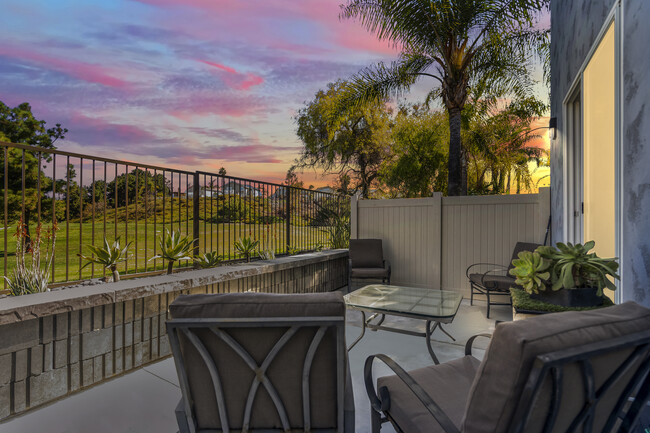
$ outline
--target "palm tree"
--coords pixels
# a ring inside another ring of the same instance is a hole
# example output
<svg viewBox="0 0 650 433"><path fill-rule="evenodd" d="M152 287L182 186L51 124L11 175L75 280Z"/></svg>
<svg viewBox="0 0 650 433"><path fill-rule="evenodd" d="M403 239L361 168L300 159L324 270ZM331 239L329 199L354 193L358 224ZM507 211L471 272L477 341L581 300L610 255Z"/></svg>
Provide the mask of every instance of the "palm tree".
<svg viewBox="0 0 650 433"><path fill-rule="evenodd" d="M347 4L341 6L341 19L356 18L365 27L379 38L401 48L398 60L388 65L380 63L362 70L351 79L347 94L342 99L341 106L353 106L369 100L398 96L405 92L419 79L424 77L435 79L439 83L430 94L430 98L440 97L448 113L450 137L448 171L448 195L465 195L467 191L467 169L461 139L461 113L467 101L470 88L479 88L493 96L515 95L521 97L529 93L531 85L529 70L531 54L534 50L543 50L549 32L534 29L537 13L548 6L549 0L348 0Z"/></svg>
<svg viewBox="0 0 650 433"><path fill-rule="evenodd" d="M535 132L547 127L532 128L533 121L539 119L547 109L546 104L532 97L513 101L503 107L494 100L470 101L464 113L466 127L463 138L471 164L474 183L473 188L475 192L509 193L513 180L518 194L524 188L531 190L533 186L532 173L528 164L535 161L539 167L542 162L545 152L542 148L532 145L531 141L541 138L540 134ZM490 192L484 181L487 173L490 174L492 188Z"/></svg>

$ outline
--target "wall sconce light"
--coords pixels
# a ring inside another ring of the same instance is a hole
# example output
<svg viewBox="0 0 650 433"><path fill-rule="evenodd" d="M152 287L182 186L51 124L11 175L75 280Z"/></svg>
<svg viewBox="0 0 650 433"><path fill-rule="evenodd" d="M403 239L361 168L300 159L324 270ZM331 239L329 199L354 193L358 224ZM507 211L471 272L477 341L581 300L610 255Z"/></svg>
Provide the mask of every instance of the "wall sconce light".
<svg viewBox="0 0 650 433"><path fill-rule="evenodd" d="M555 117L551 117L549 121L549 136L551 140L555 140L557 135L557 118Z"/></svg>

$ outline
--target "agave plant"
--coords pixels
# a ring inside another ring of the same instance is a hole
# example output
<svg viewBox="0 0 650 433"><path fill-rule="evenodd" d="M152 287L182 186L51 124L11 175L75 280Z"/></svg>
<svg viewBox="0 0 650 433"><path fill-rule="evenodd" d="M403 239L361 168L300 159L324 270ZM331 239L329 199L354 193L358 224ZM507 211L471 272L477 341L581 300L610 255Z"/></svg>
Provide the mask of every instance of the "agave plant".
<svg viewBox="0 0 650 433"><path fill-rule="evenodd" d="M244 237L237 240L234 244L236 251L245 258L249 263L251 258L259 244L259 241L253 239L249 237Z"/></svg>
<svg viewBox="0 0 650 433"><path fill-rule="evenodd" d="M193 246L193 240L188 236L182 236L180 231L176 231L170 232L167 228L164 233L159 238L160 253L149 260L160 258L168 262L167 274L172 274L174 262L182 260L192 260L191 253Z"/></svg>
<svg viewBox="0 0 650 433"><path fill-rule="evenodd" d="M201 268L210 268L218 266L222 262L223 258L220 254L219 256L216 251L211 251L213 252L208 252L202 255L194 258L195 265Z"/></svg>
<svg viewBox="0 0 650 433"><path fill-rule="evenodd" d="M49 229L43 230L40 224L36 227L36 235L30 238L28 234L27 227L21 220L17 227L16 236L17 240L16 253L16 266L8 276L4 276L7 286L8 293L13 296L43 292L47 291L52 268L53 254L56 241L56 232L57 228L56 223ZM44 240L46 243L44 263L42 263L42 256L43 251L42 244Z"/></svg>
<svg viewBox="0 0 650 433"><path fill-rule="evenodd" d="M276 256L274 251L270 248L265 248L260 250L258 254L260 259L265 260L271 260L275 259Z"/></svg>
<svg viewBox="0 0 650 433"><path fill-rule="evenodd" d="M557 248L547 246L539 247L536 251L544 258L552 261L551 275L553 283L553 290L589 287L597 287L599 296L602 295L602 290L606 287L611 290L615 290L615 284L608 278L618 279L617 271L619 266L615 258L600 258L594 253L589 253L595 246L595 241L589 241L583 245L578 243L557 243Z"/></svg>
<svg viewBox="0 0 650 433"><path fill-rule="evenodd" d="M545 290L546 286L545 282L549 279L550 275L549 269L551 265L550 261L544 258L537 252L523 251L518 254L519 258L512 261L514 267L508 272L516 278L515 282L519 285L523 287L525 291L531 294L537 294L541 290Z"/></svg>
<svg viewBox="0 0 650 433"><path fill-rule="evenodd" d="M118 263L122 262L128 259L128 250L132 242L127 243L122 249L120 245L120 238L118 237L111 246L105 237L103 247L88 245L88 249L92 252L92 256L85 256L81 254L76 254L87 262L82 268L84 268L92 263L102 265L105 269L109 269L112 273L113 281L120 281L120 276L117 267Z"/></svg>

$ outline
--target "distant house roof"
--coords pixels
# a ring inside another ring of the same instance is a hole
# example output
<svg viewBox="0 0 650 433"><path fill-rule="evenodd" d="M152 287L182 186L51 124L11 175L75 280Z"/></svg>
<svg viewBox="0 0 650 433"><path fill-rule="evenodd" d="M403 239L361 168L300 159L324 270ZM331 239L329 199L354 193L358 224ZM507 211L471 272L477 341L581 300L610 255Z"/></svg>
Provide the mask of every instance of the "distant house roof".
<svg viewBox="0 0 650 433"><path fill-rule="evenodd" d="M324 187L316 188L315 191L329 193L335 193L336 191L332 188L330 186L326 186Z"/></svg>

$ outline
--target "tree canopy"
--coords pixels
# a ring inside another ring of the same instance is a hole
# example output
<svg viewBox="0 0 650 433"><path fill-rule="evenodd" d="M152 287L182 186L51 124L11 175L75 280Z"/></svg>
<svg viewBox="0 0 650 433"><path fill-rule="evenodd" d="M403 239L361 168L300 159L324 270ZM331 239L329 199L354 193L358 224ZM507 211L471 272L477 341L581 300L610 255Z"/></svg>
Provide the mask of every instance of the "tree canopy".
<svg viewBox="0 0 650 433"><path fill-rule="evenodd" d="M346 87L346 83L339 81L328 85L327 89L318 91L313 100L307 103L305 107L299 110L295 119L297 124L297 134L303 143L303 152L296 164L300 167L309 167L322 168L325 173L334 173L340 176L347 175L355 184L354 188L360 190L362 197L368 197L372 184L378 177L381 164L388 154L390 111L382 100L369 101L344 112L337 112L334 108L338 101L342 92Z"/></svg>
<svg viewBox="0 0 650 433"><path fill-rule="evenodd" d="M549 4L548 0L349 0L341 8L341 19L356 19L368 30L376 34L379 39L393 44L401 50L398 60L389 64L380 63L363 70L351 78L339 109L347 109L378 100L382 101L392 96L400 96L421 78L432 78L435 82L430 94L431 99L440 98L448 113L449 125L448 195L463 195L467 193L466 151L462 145L461 134L461 114L472 88L481 88L488 94L494 96L514 95L520 98L527 96L531 87L530 60L533 54L545 49L549 32L534 29L537 13Z"/></svg>
<svg viewBox="0 0 650 433"><path fill-rule="evenodd" d="M51 211L44 212L51 206L51 200L38 195L39 184L41 192L51 188L51 179L47 178L43 171L45 162L50 160L47 154L42 154L40 160L36 152L14 148L7 148L7 184L8 220L14 221L22 218L25 224L29 225L31 214L36 210L41 199L41 208L46 216L50 215ZM46 128L46 122L34 117L30 104L24 103L12 108L0 101L0 141L39 147L49 149L54 149L56 140L63 139L68 130L57 124L51 128ZM0 168L0 185L4 185L5 179L5 170ZM0 151L0 167L4 167L5 161L5 153ZM23 188L23 162L24 164L24 191Z"/></svg>

